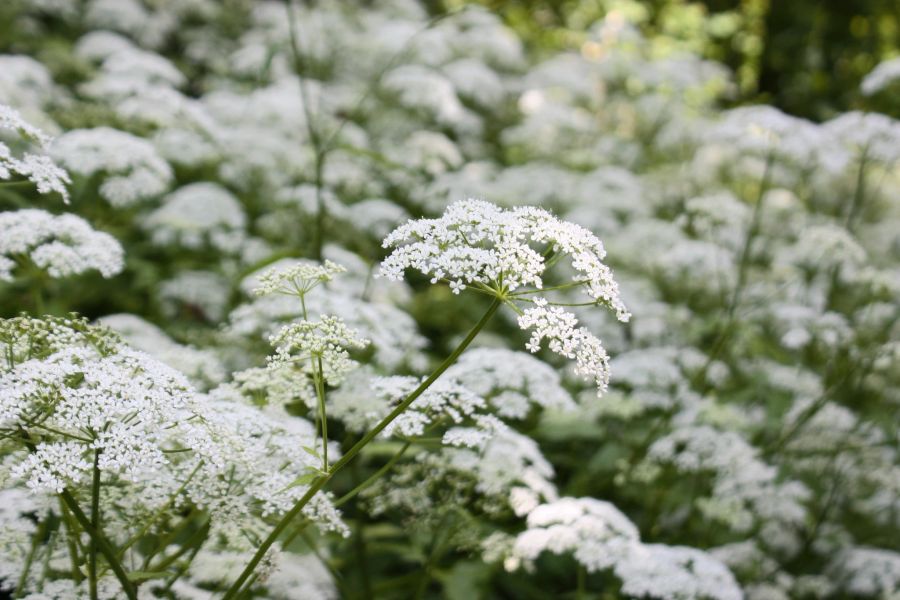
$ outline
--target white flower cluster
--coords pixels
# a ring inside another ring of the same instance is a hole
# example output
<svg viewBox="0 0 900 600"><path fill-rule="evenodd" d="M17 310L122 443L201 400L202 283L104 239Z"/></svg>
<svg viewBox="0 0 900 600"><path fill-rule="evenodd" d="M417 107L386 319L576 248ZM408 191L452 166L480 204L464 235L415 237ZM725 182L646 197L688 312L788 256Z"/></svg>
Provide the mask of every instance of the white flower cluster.
<svg viewBox="0 0 900 600"><path fill-rule="evenodd" d="M291 484L318 464L317 459L297 449L316 442L312 423L277 412L268 414L221 394L199 397L180 373L122 344L111 332L79 321L18 319L0 321L0 338L9 349L6 367L0 370L0 425L7 443L18 443L21 450L7 454L3 473L10 486L20 484L49 500L64 490L81 499L89 489L95 463L103 483L102 511L109 538L121 545L145 525L155 527L193 506L209 515L210 538L222 551L252 551L254 546L246 534L262 535L267 528L266 518L289 509L308 488ZM346 535L347 529L327 494L318 494L304 510L304 515L325 529ZM179 542L169 539L166 550L177 554ZM68 557L60 556L60 564L68 569Z"/></svg>
<svg viewBox="0 0 900 600"><path fill-rule="evenodd" d="M211 512L219 521L213 523L214 532L229 540L229 546L252 551L253 545L241 529L265 531L266 524L258 519L286 511L307 492L307 486L294 484L297 478L320 466L320 460L300 449L304 446L314 446L316 437L313 425L304 419L289 416L275 406L270 413L263 413L257 408L234 401L226 389L212 391L203 416L212 445L200 453L206 457L198 484L187 489L193 501ZM324 529L347 536L348 530L327 493L320 492L304 510L304 515ZM339 448L333 444L328 450L339 457Z"/></svg>
<svg viewBox="0 0 900 600"><path fill-rule="evenodd" d="M558 306L548 306L546 299L536 297L534 307L526 309L518 319L519 327L525 330L534 329L526 346L534 354L541 349L541 342L546 339L550 350L562 356L576 361L575 373L584 377L593 379L597 386L599 396L607 389L609 378L609 358L599 339L583 327L575 328L578 322L577 317Z"/></svg>
<svg viewBox="0 0 900 600"><path fill-rule="evenodd" d="M60 278L82 273L89 270L97 270L105 277L111 277L121 272L124 267L123 249L117 240L108 234L94 230L86 221L72 214L56 215L38 209L23 209L18 211L0 212L0 280L13 280L13 270L25 260L46 271L51 277Z"/></svg>
<svg viewBox="0 0 900 600"><path fill-rule="evenodd" d="M288 367L296 368L303 372L310 374L319 368L326 382L332 385L338 385L358 364L350 358L349 349L364 349L369 344L368 340L360 338L356 330L349 328L340 317L329 315L322 315L318 321L305 320L288 324L270 338L270 342L275 348L275 354L269 360L269 369L276 370Z"/></svg>
<svg viewBox="0 0 900 600"><path fill-rule="evenodd" d="M575 405L570 395L562 386L558 372L545 363L527 354L501 348L479 348L465 352L453 366L448 369L444 376L448 380L456 381L488 401L499 416L512 419L525 419L530 412L532 404L547 409L570 409Z"/></svg>
<svg viewBox="0 0 900 600"><path fill-rule="evenodd" d="M455 293L475 284L500 290L514 291L523 286L543 287L543 275L548 266L546 259L529 244L543 245L559 255L571 257L571 266L577 273L573 278L592 299L613 309L620 320L627 321L629 314L621 300L610 270L602 261L606 254L602 244L590 231L574 224L558 220L545 210L533 206L505 210L486 202L472 199L451 204L440 218L409 221L386 237L382 246L395 249L382 263L381 274L391 279L401 280L406 269L414 269L432 277L432 283L447 279Z"/></svg>
<svg viewBox="0 0 900 600"><path fill-rule="evenodd" d="M262 295L273 294L304 295L319 284L331 281L335 275L346 272L346 268L327 259L322 265L309 261L301 261L285 266L279 265L273 266L258 276L259 287L254 290L255 294Z"/></svg>
<svg viewBox="0 0 900 600"><path fill-rule="evenodd" d="M194 313L199 313L207 320L211 322L218 322L225 316L228 307L231 288L230 283L227 278L213 271L199 270L180 271L175 276L160 283L157 294L163 310L168 317L174 317L183 311Z"/></svg>
<svg viewBox="0 0 900 600"><path fill-rule="evenodd" d="M396 510L421 518L432 513L439 513L455 506L465 507L478 506L493 515L513 514L523 517L543 502L555 501L558 496L552 480L554 473L553 467L542 454L535 441L508 428L495 434L479 449L442 447L439 452L421 452L411 461L397 467L390 477L378 482L363 494L371 504L373 513L381 514L389 510Z"/></svg>
<svg viewBox="0 0 900 600"><path fill-rule="evenodd" d="M842 590L855 597L868 598L891 598L900 593L900 553L870 547L852 547L842 552L834 558L831 568L831 575Z"/></svg>
<svg viewBox="0 0 900 600"><path fill-rule="evenodd" d="M487 404L483 398L455 382L442 378L427 389L412 403L410 407L383 430L382 435L386 437L396 434L405 437L421 436L433 426L459 424L482 415ZM330 399L333 406L330 414L345 421L350 428L359 431L367 430L383 418L421 384L421 378L409 376L378 377L360 372ZM455 434L450 434L445 443L453 441L462 442ZM496 428L495 424L486 420L479 423L484 427Z"/></svg>
<svg viewBox="0 0 900 600"><path fill-rule="evenodd" d="M50 138L40 130L26 122L16 110L0 102L0 180L9 180L15 175L23 176L33 183L40 194L57 193L68 203L69 197L67 186L72 182L67 172L55 164L45 152L50 143ZM13 143L18 142L37 147L42 152L36 153L26 151L17 157L4 139L11 135L14 137Z"/></svg>
<svg viewBox="0 0 900 600"><path fill-rule="evenodd" d="M170 165L159 156L151 143L134 135L107 127L93 129L73 130L57 138L50 148L51 155L72 172L82 177L89 177L95 174L102 174L103 179L99 189L100 195L114 207L123 208L162 194L169 187L173 174Z"/></svg>
<svg viewBox="0 0 900 600"><path fill-rule="evenodd" d="M91 471L91 454L99 452L99 468L108 475L137 480L161 468L168 462L165 451L177 449L173 441L191 414L192 393L186 380L178 373L138 352L124 348L111 355L104 356L92 348L75 346L60 350L45 358L22 362L0 376L3 403L0 412L0 427L7 429L20 427L37 435L51 433L47 440L36 442L34 451L12 469L14 477L24 480L32 490L54 493L83 482Z"/></svg>
<svg viewBox="0 0 900 600"><path fill-rule="evenodd" d="M888 88L893 84L900 80L900 58L893 58L881 62L870 72L864 78L860 86L861 91L868 96L872 96Z"/></svg>
<svg viewBox="0 0 900 600"><path fill-rule="evenodd" d="M803 503L810 497L809 488L797 481L779 481L777 469L761 461L755 448L749 445L738 433L732 431L722 432L706 425L684 426L654 441L648 450L646 461L639 471L653 464L671 464L680 474L711 474L713 478L711 496L696 500L701 511L707 518L722 522L734 531L747 532L759 521L780 524L782 533L789 536L802 525L808 513Z"/></svg>
<svg viewBox="0 0 900 600"><path fill-rule="evenodd" d="M572 285L588 295L594 303L611 307L620 321L629 321L630 315L621 299L610 268L602 262L606 254L602 244L591 232L577 225L559 220L541 208L527 207L505 210L487 202L472 199L451 204L440 218L410 221L385 237L384 248L395 247L381 265L381 274L391 279L401 280L406 269L414 269L431 277L432 284L445 279L455 294L471 285L503 298L525 285L542 290L544 274L550 264L547 259L553 253L553 263L564 257L571 257ZM575 328L577 317L557 306L549 306L546 298L539 297L531 300L535 306L520 313L519 326L523 329L535 328L527 347L533 353L540 350L541 341L547 337L551 351L576 361L576 373L595 380L600 395L606 389L609 375L607 354L600 341L584 328ZM542 255L531 244L545 249Z"/></svg>
<svg viewBox="0 0 900 600"><path fill-rule="evenodd" d="M718 600L741 600L743 596L732 574L723 564L706 553L692 548L641 543L638 530L632 522L612 504L591 498L563 498L537 507L527 515L528 528L517 536L504 565L509 569L532 565L542 553L570 554L590 572L610 570L622 581L622 592L628 596L659 598L665 600L711 599Z"/></svg>
<svg viewBox="0 0 900 600"><path fill-rule="evenodd" d="M149 213L141 225L148 231L153 242L161 246L179 246L192 250L199 250L209 247L227 254L234 254L240 249L245 239L246 217L241 203L226 189L216 183L203 182L190 184L180 188L167 196L160 207Z"/></svg>
<svg viewBox="0 0 900 600"><path fill-rule="evenodd" d="M354 254L344 251L336 253L333 248L326 247L333 259L349 267L351 276L322 281L322 277L332 277L340 272L342 266L335 264L318 265L306 260L284 259L246 277L240 286L248 295L263 287L265 295L235 308L229 316L228 333L236 336L265 339L277 333L283 324L304 318L313 319L326 314L337 316L371 342L375 364L392 371L405 364L421 370L425 362L421 352L427 342L418 331L415 320L400 307L408 299L409 291L404 284L380 280L370 281L369 268ZM261 281L262 273L268 273L266 284ZM303 303L297 300L297 293L302 291Z"/></svg>

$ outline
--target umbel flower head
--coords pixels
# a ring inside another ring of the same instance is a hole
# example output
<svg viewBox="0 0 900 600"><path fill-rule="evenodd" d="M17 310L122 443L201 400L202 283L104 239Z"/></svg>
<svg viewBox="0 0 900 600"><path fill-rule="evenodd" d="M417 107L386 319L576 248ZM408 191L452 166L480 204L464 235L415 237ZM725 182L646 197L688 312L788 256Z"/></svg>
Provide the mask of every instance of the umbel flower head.
<svg viewBox="0 0 900 600"><path fill-rule="evenodd" d="M578 225L560 220L542 208L528 207L504 209L484 201L470 199L452 204L440 218L411 220L387 236L382 245L393 250L381 265L381 275L391 279L401 280L406 269L413 269L431 277L432 284L446 280L455 294L470 286L502 300L519 314L519 326L523 329L535 329L527 346L532 353L540 351L542 340L546 338L551 351L576 361L576 373L595 381L600 393L605 390L609 375L608 358L599 339L583 328L578 328L575 315L561 308L574 303L553 301L547 293L578 290L591 299L583 304L605 306L613 310L620 321L626 322L630 318L610 269L603 261L606 255L602 242L588 230ZM544 288L544 280L549 269L566 257L570 257L571 282ZM518 305L522 303L534 305L523 311Z"/></svg>
<svg viewBox="0 0 900 600"><path fill-rule="evenodd" d="M25 121L17 111L7 105L0 103L0 180L9 180L15 175L23 176L34 183L39 193L46 194L53 192L58 193L67 204L70 197L66 186L72 182L67 172L56 164L45 152L51 139L43 132ZM38 153L26 151L17 156L13 151L16 145L23 145L29 150L37 149Z"/></svg>
<svg viewBox="0 0 900 600"><path fill-rule="evenodd" d="M346 272L346 268L327 259L322 265L311 261L303 261L287 266L273 266L259 276L259 286L253 291L258 295L282 294L302 296L320 284L331 281L335 275Z"/></svg>
<svg viewBox="0 0 900 600"><path fill-rule="evenodd" d="M93 270L99 271L103 277L109 278L121 272L124 267L124 252L118 241L109 234L95 230L81 218L71 214L55 215L39 209L23 209L0 213L0 281L12 281L14 269L27 259L38 268L46 270L50 277L61 278Z"/></svg>
<svg viewBox="0 0 900 600"><path fill-rule="evenodd" d="M340 318L324 314L319 321L304 320L288 324L269 339L276 348L276 353L269 361L269 368L275 370L294 364L302 369L313 368L312 362L319 362L324 380L333 385L340 383L348 372L354 369L356 364L350 357L348 349L364 349L368 344L368 340L360 338L356 331L348 327Z"/></svg>
<svg viewBox="0 0 900 600"><path fill-rule="evenodd" d="M606 255L602 242L588 230L576 224L559 220L547 211L536 207L501 208L484 201L470 199L452 204L440 218L412 220L399 227L385 238L382 246L394 249L381 265L381 274L389 279L402 280L405 269L412 268L432 277L432 283L448 281L454 293L458 293L468 285L500 292L514 292L525 285L542 290L545 271L564 256L570 256L575 273L572 287L578 287L597 303L611 307L621 321L627 321L630 315L620 298L617 285L608 266L602 262Z"/></svg>
<svg viewBox="0 0 900 600"><path fill-rule="evenodd" d="M23 480L30 489L55 493L84 481L90 474L90 456L96 451L100 453L98 468L109 476L137 481L164 468L170 462L166 452L179 446L179 437L188 437L188 431L196 428L189 418L194 414L195 397L186 379L179 373L143 354L127 347L113 334L104 328L87 325L83 320L58 319L42 320L21 318L0 321L0 341L10 348L5 365L0 362L0 429L6 437L26 438L34 448L11 469L13 477Z"/></svg>

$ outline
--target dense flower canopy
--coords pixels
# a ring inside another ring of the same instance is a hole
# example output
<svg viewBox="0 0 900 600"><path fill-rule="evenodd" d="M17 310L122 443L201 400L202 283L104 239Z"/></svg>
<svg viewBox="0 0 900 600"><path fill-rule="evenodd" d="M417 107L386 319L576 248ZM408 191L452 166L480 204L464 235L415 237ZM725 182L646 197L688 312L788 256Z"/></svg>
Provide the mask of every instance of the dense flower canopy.
<svg viewBox="0 0 900 600"><path fill-rule="evenodd" d="M897 59L853 61L873 72L839 101L798 115L749 99L746 70L734 73L701 50L730 44L727 54L755 52L756 26L779 11L747 2L727 14L699 3L575 2L559 8L578 28L546 28L554 14L516 18L518 2L488 10L473 2L240 0L19 0L0 5L0 594L32 600L90 598L238 599L555 597L682 600L883 600L900 594L900 469L896 421L900 395L900 142Z"/></svg>

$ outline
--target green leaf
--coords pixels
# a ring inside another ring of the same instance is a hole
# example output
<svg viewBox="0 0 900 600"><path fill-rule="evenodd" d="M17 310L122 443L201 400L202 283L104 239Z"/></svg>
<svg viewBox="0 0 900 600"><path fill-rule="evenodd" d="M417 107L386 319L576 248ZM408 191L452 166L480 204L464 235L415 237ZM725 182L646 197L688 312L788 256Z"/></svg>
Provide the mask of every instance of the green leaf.
<svg viewBox="0 0 900 600"><path fill-rule="evenodd" d="M321 474L317 471L313 471L300 476L287 486L282 491L296 487L302 485L308 485L317 479Z"/></svg>
<svg viewBox="0 0 900 600"><path fill-rule="evenodd" d="M320 458L320 455L317 448L309 446L302 446L302 449L309 454L317 459Z"/></svg>

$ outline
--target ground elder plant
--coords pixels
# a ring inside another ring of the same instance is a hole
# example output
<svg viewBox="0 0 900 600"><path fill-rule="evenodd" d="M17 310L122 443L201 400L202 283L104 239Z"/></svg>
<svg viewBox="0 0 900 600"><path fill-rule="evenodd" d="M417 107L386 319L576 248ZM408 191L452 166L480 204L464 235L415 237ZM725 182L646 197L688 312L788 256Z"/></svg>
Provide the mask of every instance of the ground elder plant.
<svg viewBox="0 0 900 600"><path fill-rule="evenodd" d="M448 11L412 0L335 3L17 0L0 9L12 27L0 27L0 597L222 599L578 598L688 600L887 599L900 595L900 461L896 414L900 397L900 124L888 114L856 110L813 123L766 105L734 106L734 77L720 64L640 33L632 9L603 1L603 17L552 50L524 43L493 13L470 4ZM858 107L890 106L898 68L890 59L874 68L857 93Z"/></svg>

